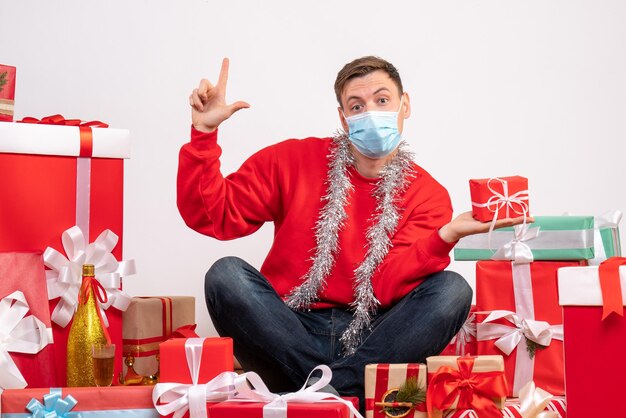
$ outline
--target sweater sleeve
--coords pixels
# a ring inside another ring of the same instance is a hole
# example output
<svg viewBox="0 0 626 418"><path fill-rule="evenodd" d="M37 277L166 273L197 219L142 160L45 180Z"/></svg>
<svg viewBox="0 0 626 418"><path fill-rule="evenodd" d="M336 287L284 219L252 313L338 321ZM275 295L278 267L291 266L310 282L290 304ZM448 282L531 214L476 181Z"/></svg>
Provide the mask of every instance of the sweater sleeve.
<svg viewBox="0 0 626 418"><path fill-rule="evenodd" d="M222 151L217 142L217 131L210 133L203 133L192 128L190 142L182 146L180 151L177 184L177 205L182 218L189 227L200 233L222 240L228 240L248 235L259 229L265 222L274 220L280 208L280 199L276 179L276 161L272 147L265 148L252 156L235 172L225 177L221 174L219 157Z"/></svg>
<svg viewBox="0 0 626 418"><path fill-rule="evenodd" d="M389 306L396 303L422 282L425 276L444 270L450 263L449 254L455 244L443 241L438 232L441 227L450 222L452 215L452 207L447 191L441 186L437 184L437 188L428 200L417 206L409 216L407 220L396 233L393 238L393 245L377 272L373 278L374 293L383 306Z"/></svg>

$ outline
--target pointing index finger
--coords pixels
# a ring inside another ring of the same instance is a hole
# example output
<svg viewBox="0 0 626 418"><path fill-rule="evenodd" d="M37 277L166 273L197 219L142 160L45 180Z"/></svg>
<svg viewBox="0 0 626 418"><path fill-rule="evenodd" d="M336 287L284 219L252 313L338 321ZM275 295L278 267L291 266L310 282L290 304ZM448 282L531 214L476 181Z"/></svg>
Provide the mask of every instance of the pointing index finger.
<svg viewBox="0 0 626 418"><path fill-rule="evenodd" d="M225 57L223 59L221 68L217 85L221 87L222 89L226 87L227 82L228 78L229 64L229 59Z"/></svg>

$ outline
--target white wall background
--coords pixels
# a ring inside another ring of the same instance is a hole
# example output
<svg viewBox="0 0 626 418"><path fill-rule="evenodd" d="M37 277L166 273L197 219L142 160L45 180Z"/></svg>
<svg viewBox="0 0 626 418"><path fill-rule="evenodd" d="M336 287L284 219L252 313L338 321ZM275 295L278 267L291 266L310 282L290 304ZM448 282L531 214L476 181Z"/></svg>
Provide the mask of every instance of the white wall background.
<svg viewBox="0 0 626 418"><path fill-rule="evenodd" d="M332 87L336 73L346 61L373 53L391 61L399 68L414 111L404 130L420 164L448 188L457 213L469 210L468 178L521 174L530 178L533 214L597 214L611 208L626 209L623 162L626 149L626 2L615 0L356 1L181 1L147 0L71 1L0 0L0 62L17 66L16 117L61 113L67 117L101 120L132 131L133 154L126 164L124 254L137 260L140 273L127 279L124 286L131 295L196 295L200 334L213 332L203 301L203 275L212 262L225 255L239 255L259 267L270 244L273 226L268 225L252 236L232 242L219 242L187 229L174 206L178 148L188 139L190 122L187 97L202 76L216 80L223 55L232 58L227 100L247 100L253 108L239 112L222 126L220 140L223 150L223 172L233 172L247 156L262 147L286 138L331 134L339 125ZM472 262L452 264L474 284Z"/></svg>

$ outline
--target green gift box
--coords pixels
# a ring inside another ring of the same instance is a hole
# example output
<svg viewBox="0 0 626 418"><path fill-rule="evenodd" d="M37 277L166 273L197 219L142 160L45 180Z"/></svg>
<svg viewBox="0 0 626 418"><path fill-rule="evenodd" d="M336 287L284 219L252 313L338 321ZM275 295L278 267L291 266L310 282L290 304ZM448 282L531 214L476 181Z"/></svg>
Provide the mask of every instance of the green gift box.
<svg viewBox="0 0 626 418"><path fill-rule="evenodd" d="M589 265L598 265L608 258L616 256L621 256L621 249L619 229L619 223L622 217L622 212L618 210L614 210L595 217L595 228L594 239L595 255L593 259L589 260Z"/></svg>
<svg viewBox="0 0 626 418"><path fill-rule="evenodd" d="M536 216L534 223L525 226L511 227L496 229L490 233L471 235L461 239L456 245L454 251L454 259L459 261L474 260L487 260L491 259L516 260L519 253L528 252L532 253L532 260L523 261L550 260L552 261L594 259L594 216Z"/></svg>

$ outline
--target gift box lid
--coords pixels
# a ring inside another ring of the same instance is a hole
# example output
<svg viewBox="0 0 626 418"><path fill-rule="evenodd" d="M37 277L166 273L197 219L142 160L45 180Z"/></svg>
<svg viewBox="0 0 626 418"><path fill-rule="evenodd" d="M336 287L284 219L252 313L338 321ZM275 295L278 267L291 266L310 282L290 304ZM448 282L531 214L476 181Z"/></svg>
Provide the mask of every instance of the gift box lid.
<svg viewBox="0 0 626 418"><path fill-rule="evenodd" d="M78 127L72 126L37 124L4 122L0 122L0 153L55 155L60 156L79 156L81 147L80 132ZM99 128L92 128L93 135L92 158L130 158L130 146L129 131L125 129Z"/></svg>
<svg viewBox="0 0 626 418"><path fill-rule="evenodd" d="M558 269L559 302L561 306L603 306L603 299L599 276L599 266L589 266L587 267L567 267ZM626 307L626 266L620 266L619 269L622 298Z"/></svg>

